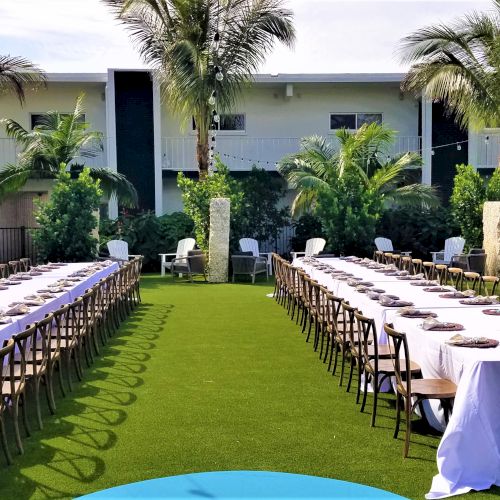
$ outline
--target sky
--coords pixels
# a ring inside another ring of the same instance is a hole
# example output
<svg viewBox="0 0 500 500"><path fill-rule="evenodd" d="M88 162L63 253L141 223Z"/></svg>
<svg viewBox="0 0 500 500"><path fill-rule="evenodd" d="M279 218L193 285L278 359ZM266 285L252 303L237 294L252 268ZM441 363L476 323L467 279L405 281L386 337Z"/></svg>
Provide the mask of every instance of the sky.
<svg viewBox="0 0 500 500"><path fill-rule="evenodd" d="M396 53L401 38L419 28L439 22L450 23L453 19L473 10L487 11L492 9L492 1L420 0L285 0L285 5L294 11L297 40L293 50L278 45L261 69L260 73L336 73L401 72L405 70ZM99 0L0 0L0 53L25 56L48 72L104 72L109 68L139 68L144 66L126 31L113 17L108 8Z"/></svg>

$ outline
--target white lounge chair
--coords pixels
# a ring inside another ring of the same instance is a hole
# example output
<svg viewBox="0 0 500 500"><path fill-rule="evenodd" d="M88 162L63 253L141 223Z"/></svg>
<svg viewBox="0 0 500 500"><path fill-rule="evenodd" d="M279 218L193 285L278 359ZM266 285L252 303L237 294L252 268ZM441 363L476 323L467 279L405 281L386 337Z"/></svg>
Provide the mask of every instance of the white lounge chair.
<svg viewBox="0 0 500 500"><path fill-rule="evenodd" d="M259 246L258 241L252 238L243 238L239 240L240 250L246 252L251 252L254 257L264 256L267 260L267 267L268 275L272 275L272 252L261 253L259 250Z"/></svg>
<svg viewBox="0 0 500 500"><path fill-rule="evenodd" d="M449 265L454 257L462 254L465 243L465 239L461 237L452 237L445 240L445 247L443 251L437 252L431 252L433 261L436 264L444 264Z"/></svg>
<svg viewBox="0 0 500 500"><path fill-rule="evenodd" d="M107 243L107 247L109 252L109 257L111 260L115 260L119 262L124 262L128 261L130 256L127 242L123 240L111 240Z"/></svg>
<svg viewBox="0 0 500 500"><path fill-rule="evenodd" d="M377 237L374 241L376 247L378 251L387 252L394 252L393 242L389 239L384 237ZM399 252L401 255L409 256L412 252L410 251L401 252L403 251Z"/></svg>
<svg viewBox="0 0 500 500"><path fill-rule="evenodd" d="M177 249L175 253L162 253L158 255L161 257L161 276L165 276L165 270L170 271L172 266L171 261L167 260L167 257L173 257L177 263L179 263L179 259L187 257L189 251L193 250L196 244L195 239L191 238L186 238L178 241Z"/></svg>
<svg viewBox="0 0 500 500"><path fill-rule="evenodd" d="M322 238L313 238L306 241L306 247L304 252L291 252L292 261L299 256L303 256L308 257L319 254L324 248L326 244L326 240Z"/></svg>

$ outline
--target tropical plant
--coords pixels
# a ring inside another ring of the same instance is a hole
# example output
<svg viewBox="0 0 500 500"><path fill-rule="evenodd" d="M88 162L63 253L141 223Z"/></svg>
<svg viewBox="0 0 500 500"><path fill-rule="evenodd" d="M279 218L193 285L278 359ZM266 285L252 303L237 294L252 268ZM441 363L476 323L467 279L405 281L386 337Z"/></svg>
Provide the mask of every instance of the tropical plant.
<svg viewBox="0 0 500 500"><path fill-rule="evenodd" d="M193 221L184 213L178 212L158 217L152 212L146 212L137 215L124 213L114 220L101 219L99 228L100 248L104 251L107 242L111 240L122 239L128 242L130 254L139 254L144 256L143 269L159 271L159 252L176 252L178 241L184 238L193 236L194 230Z"/></svg>
<svg viewBox="0 0 500 500"><path fill-rule="evenodd" d="M207 177L209 162L209 130L214 127L215 101L218 114L232 109L245 83L249 82L251 73L256 71L277 40L291 46L295 36L292 21L292 11L282 8L283 0L104 0L130 30L144 60L155 70L165 97L171 107L190 125L193 117L197 135L196 153L200 179Z"/></svg>
<svg viewBox="0 0 500 500"><path fill-rule="evenodd" d="M291 239L291 250L296 251L304 251L306 246L307 240L322 234L322 227L320 218L310 213L305 213L292 222L292 225L294 229L294 235Z"/></svg>
<svg viewBox="0 0 500 500"><path fill-rule="evenodd" d="M484 181L478 172L471 165L457 165L457 174L454 179L454 186L450 201L453 216L456 223L460 228L461 234L465 239L467 247L472 248L481 247L483 242L483 224L482 220L483 212L483 205L486 198L486 187Z"/></svg>
<svg viewBox="0 0 500 500"><path fill-rule="evenodd" d="M44 261L50 260L55 261L73 262L90 260L95 257L97 249L97 239L93 237L92 232L97 226L97 220L95 213L99 207L99 203L102 192L99 187L99 180L92 179L89 168L84 168L74 180L63 166L56 178L56 183L47 203L40 202L34 216L40 227L34 231L34 240L40 259Z"/></svg>
<svg viewBox="0 0 500 500"><path fill-rule="evenodd" d="M219 197L228 198L231 204L230 209L230 223L232 228L237 226L238 221L243 199L243 194L237 181L230 176L229 171L220 161L216 156L216 171L203 182L192 179L179 172L177 179L178 185L181 190L184 207L184 212L194 221L194 226L195 238L198 246L204 251L208 251L210 224L210 199Z"/></svg>
<svg viewBox="0 0 500 500"><path fill-rule="evenodd" d="M423 92L429 99L443 101L448 110L454 114L458 123L463 126L470 124L477 128L486 126L495 127L500 126L500 0L493 0L493 12L489 13L474 12L459 19L454 23L440 24L421 29L403 39L401 51L403 61L413 64L402 84L402 89L419 93Z"/></svg>
<svg viewBox="0 0 500 500"><path fill-rule="evenodd" d="M0 169L0 194L19 190L31 178L44 178L53 179L58 177L60 168L63 164L67 166L72 177L77 177L85 166L73 160L77 158L92 158L98 155L103 149L101 132L89 131L89 124L84 121L84 93L77 98L74 111L69 114L64 114L57 111L51 111L42 115L39 122L32 131L27 131L18 123L11 119L4 119L0 121L5 127L7 136L14 139L22 148L16 164L8 164ZM116 196L122 205L133 206L137 205L137 194L135 188L122 174L103 167L93 167L90 171L91 178L100 179L100 186L104 194L109 197Z"/></svg>
<svg viewBox="0 0 500 500"><path fill-rule="evenodd" d="M486 199L489 201L500 201L500 167L496 168L488 182L486 190Z"/></svg>
<svg viewBox="0 0 500 500"><path fill-rule="evenodd" d="M298 191L292 206L292 213L314 212L319 193L335 188L344 176L355 174L364 191L375 194L386 205L417 205L434 206L439 203L434 187L417 183L407 183L416 167L422 164L419 154L409 152L392 158L387 156L395 136L395 132L382 125L373 123L364 125L353 134L343 128L335 133L340 144L338 148L320 136L305 137L301 142L301 150L297 153L286 157L279 162L278 169L288 182L291 188Z"/></svg>
<svg viewBox="0 0 500 500"><path fill-rule="evenodd" d="M26 59L18 56L0 55L0 89L4 88L14 93L17 97L22 106L25 101L25 86L33 86L45 83L46 77L43 71Z"/></svg>

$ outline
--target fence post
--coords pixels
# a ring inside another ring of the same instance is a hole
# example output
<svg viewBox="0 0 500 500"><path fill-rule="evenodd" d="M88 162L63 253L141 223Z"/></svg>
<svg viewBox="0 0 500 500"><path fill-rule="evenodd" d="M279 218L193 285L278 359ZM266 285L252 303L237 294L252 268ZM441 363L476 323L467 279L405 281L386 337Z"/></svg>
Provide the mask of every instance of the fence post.
<svg viewBox="0 0 500 500"><path fill-rule="evenodd" d="M20 238L21 258L26 257L26 228L25 226L21 226L20 229Z"/></svg>

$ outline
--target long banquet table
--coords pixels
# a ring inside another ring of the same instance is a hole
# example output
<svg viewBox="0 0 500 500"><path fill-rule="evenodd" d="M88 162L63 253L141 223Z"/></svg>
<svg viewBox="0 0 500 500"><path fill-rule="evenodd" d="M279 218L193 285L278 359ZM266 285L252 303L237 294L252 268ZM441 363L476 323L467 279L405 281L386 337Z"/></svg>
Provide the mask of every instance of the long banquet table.
<svg viewBox="0 0 500 500"><path fill-rule="evenodd" d="M118 269L118 264L114 262L77 282L72 287L65 287L67 291L57 294L55 298L48 299L42 306L30 306L30 312L24 315L12 316L12 323L0 324L0 343L8 339L13 335L23 330L28 325L43 318L47 313L55 311L60 306L71 302L99 281ZM0 309L9 309L9 303L23 300L26 295L36 294L37 290L45 288L50 284L71 274L90 266L93 263L85 263L70 263L37 276L33 276L30 280L23 281L17 285L12 285L6 290L0 290Z"/></svg>
<svg viewBox="0 0 500 500"><path fill-rule="evenodd" d="M421 326L422 320L401 317L394 308L384 307L347 284L297 258L293 264L305 270L309 275L336 295L348 301L375 320L380 343L386 341L383 330L384 322L393 322L395 329L406 332L412 359L421 366L423 376L431 378L441 377L453 380L458 386L452 415L441 440L437 454L438 473L434 478L426 498L433 499L466 493L471 490L484 490L500 483L500 346L487 349L456 347L445 343L455 332L425 331ZM349 272L402 299L413 302L415 307L435 311L440 321L458 322L466 328L459 333L469 337L485 336L500 341L500 317L484 315L483 310L488 306L462 305L455 299L440 298L437 293L425 292L421 288L374 271L344 260L323 258L321 262L343 271ZM429 413L431 424L439 426L439 409L437 404L433 404Z"/></svg>

